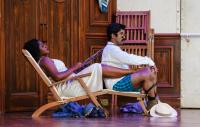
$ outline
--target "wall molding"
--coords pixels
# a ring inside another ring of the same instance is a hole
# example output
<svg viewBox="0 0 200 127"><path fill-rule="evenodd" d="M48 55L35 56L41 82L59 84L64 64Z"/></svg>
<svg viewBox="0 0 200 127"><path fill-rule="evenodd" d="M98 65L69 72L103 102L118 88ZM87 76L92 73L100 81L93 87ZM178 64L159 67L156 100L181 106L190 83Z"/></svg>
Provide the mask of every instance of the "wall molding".
<svg viewBox="0 0 200 127"><path fill-rule="evenodd" d="M1 57L0 62L0 71L1 69L0 74L0 114L3 114L5 111L5 35L4 37L5 33L3 25L4 27L4 0L1 0L0 3L0 59Z"/></svg>

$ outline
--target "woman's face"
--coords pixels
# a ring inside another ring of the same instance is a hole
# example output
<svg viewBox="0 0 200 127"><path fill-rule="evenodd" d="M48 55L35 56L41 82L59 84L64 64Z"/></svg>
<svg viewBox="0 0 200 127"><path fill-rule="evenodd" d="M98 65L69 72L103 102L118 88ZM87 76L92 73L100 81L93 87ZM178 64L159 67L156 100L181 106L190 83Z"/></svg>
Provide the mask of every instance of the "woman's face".
<svg viewBox="0 0 200 127"><path fill-rule="evenodd" d="M46 55L50 54L49 53L48 46L44 43L42 41L38 41L39 45L39 48L41 56Z"/></svg>

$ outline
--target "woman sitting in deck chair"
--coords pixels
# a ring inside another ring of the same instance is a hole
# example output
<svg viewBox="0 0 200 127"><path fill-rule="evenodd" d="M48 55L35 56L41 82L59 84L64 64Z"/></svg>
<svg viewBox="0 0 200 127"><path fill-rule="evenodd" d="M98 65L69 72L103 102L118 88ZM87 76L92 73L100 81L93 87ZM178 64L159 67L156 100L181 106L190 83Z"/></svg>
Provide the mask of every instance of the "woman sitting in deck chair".
<svg viewBox="0 0 200 127"><path fill-rule="evenodd" d="M33 39L25 43L24 48L25 49L32 55L35 60L41 67L45 73L55 81L59 81L71 76L74 76L75 74L74 72L82 67L82 63L78 63L70 68L67 68L63 62L57 59L52 59L48 57L49 51L47 45L41 41L36 39ZM85 77L83 79L88 86L92 93L93 92L104 89L103 88L102 77L111 78L117 78L134 72L130 69L121 69L113 67L106 65L95 63L86 68L78 73L76 74L91 73L91 76ZM72 97L84 95L85 93L84 89L81 86L77 80L72 80L74 81L69 81L62 84L56 86L58 92L60 96L65 97Z"/></svg>

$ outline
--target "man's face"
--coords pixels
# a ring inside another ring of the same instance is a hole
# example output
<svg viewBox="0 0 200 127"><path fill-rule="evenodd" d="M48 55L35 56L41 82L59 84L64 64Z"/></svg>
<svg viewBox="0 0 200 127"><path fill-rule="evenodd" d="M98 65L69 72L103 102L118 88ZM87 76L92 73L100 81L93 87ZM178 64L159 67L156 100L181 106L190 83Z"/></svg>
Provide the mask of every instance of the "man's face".
<svg viewBox="0 0 200 127"><path fill-rule="evenodd" d="M117 35L112 34L112 36L113 42L117 44L121 44L123 39L125 39L125 30L121 29L117 34Z"/></svg>

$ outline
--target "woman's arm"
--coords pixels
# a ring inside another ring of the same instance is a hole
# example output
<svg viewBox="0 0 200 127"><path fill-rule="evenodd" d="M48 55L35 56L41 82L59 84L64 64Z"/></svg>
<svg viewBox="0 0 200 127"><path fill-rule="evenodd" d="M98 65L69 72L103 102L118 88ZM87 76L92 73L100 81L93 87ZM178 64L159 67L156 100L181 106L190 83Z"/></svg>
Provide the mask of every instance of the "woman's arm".
<svg viewBox="0 0 200 127"><path fill-rule="evenodd" d="M135 70L131 69L123 69L115 67L114 67L107 65L103 64L101 65L102 67L102 74L104 78L119 78L126 75L131 74L135 72Z"/></svg>
<svg viewBox="0 0 200 127"><path fill-rule="evenodd" d="M73 72L81 67L81 63L78 63L67 70L62 72L58 72L58 71L55 65L54 66L54 62L48 57L44 57L40 62L41 67L51 76L54 81L58 81L62 80L66 78L73 73Z"/></svg>

